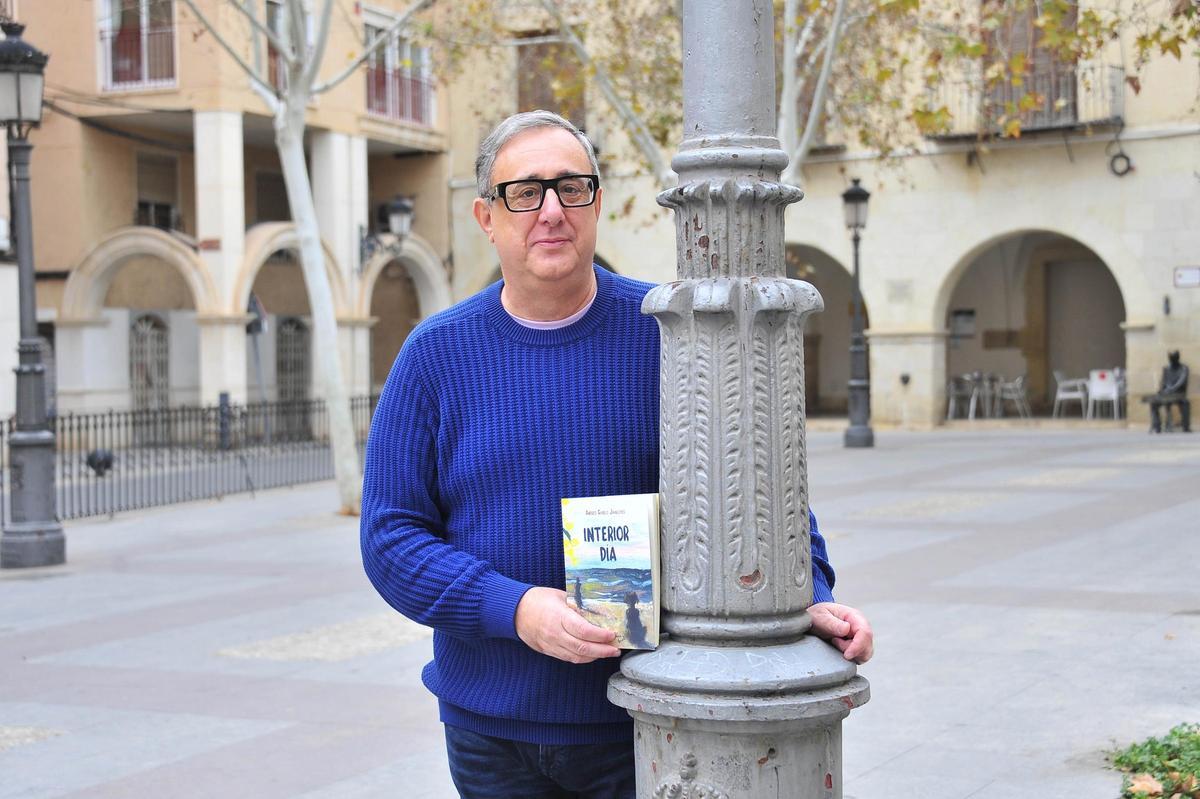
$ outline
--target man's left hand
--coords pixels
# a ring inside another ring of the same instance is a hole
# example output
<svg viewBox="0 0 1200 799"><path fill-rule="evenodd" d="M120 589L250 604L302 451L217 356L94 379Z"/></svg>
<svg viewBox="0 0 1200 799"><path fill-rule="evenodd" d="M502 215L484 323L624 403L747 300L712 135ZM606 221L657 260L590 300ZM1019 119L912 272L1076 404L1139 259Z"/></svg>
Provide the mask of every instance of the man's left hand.
<svg viewBox="0 0 1200 799"><path fill-rule="evenodd" d="M873 633L865 616L855 608L831 602L821 602L808 607L808 612L812 621L812 632L826 640L839 649L847 660L860 664L866 663L873 656Z"/></svg>

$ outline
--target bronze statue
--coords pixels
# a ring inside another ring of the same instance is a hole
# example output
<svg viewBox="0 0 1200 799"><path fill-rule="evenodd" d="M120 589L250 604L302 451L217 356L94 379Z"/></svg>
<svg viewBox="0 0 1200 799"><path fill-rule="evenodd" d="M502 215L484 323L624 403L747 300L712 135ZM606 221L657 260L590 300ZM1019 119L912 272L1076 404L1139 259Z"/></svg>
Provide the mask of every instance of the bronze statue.
<svg viewBox="0 0 1200 799"><path fill-rule="evenodd" d="M1179 405L1181 418L1181 428L1183 432L1190 432L1190 403L1187 397L1189 370L1187 366L1181 362L1179 350L1168 353L1168 366L1164 367L1159 392L1143 399L1150 404L1151 418L1151 432L1160 433L1163 429L1159 413L1160 408L1164 409L1167 431L1171 429L1170 405Z"/></svg>

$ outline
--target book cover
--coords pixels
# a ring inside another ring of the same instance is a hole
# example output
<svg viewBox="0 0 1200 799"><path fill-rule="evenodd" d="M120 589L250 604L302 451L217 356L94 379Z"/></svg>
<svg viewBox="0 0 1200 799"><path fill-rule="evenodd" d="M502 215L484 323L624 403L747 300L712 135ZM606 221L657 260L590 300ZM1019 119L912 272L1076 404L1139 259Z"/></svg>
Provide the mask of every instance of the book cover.
<svg viewBox="0 0 1200 799"><path fill-rule="evenodd" d="M615 646L625 649L654 649L659 641L659 507L657 494L611 496L561 499L566 592L568 600L590 623L612 630L617 634Z"/></svg>

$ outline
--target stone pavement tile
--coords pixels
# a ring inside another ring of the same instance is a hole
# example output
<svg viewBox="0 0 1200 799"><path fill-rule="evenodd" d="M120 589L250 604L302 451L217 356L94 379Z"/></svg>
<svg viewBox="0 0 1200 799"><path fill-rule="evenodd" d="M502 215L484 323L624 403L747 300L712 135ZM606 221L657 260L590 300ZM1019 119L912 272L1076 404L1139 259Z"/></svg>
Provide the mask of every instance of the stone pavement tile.
<svg viewBox="0 0 1200 799"><path fill-rule="evenodd" d="M48 799L144 770L168 764L239 741L267 734L284 726L279 722L109 709L82 708L48 704L0 703L0 718L20 724L52 728L62 734L0 753L0 799Z"/></svg>
<svg viewBox="0 0 1200 799"><path fill-rule="evenodd" d="M369 589L365 576L359 590L315 597L256 612L252 605L211 602L212 618L195 623L174 626L149 633L57 652L33 659L34 663L103 667L125 667L187 672L195 671L268 677L296 674L309 659L298 657L288 658L240 657L221 653L229 651L250 651L242 648L260 646L266 641L281 636L309 635L336 625L378 618L389 609ZM429 637L422 629L400 643L393 637L385 648L395 648ZM413 624L393 612L387 617L398 630L411 631ZM370 630L359 630L369 636Z"/></svg>
<svg viewBox="0 0 1200 799"><path fill-rule="evenodd" d="M15 684L3 686L9 702L53 704L101 712L123 709L161 713L345 725L419 727L437 718L436 702L415 676L404 685L394 686L311 680L177 673L148 670L45 665L12 676ZM4 717L4 724L19 723Z"/></svg>
<svg viewBox="0 0 1200 799"><path fill-rule="evenodd" d="M846 779L844 785L844 799L966 799L1008 771L1020 769L1023 763L1023 759L1000 752L985 758L977 751L949 746L924 743L898 755L880 766L861 775Z"/></svg>
<svg viewBox="0 0 1200 799"><path fill-rule="evenodd" d="M395 760L387 765L298 795L294 799L376 799L380 797L403 797L407 799L457 799L458 794L453 785L447 765L445 748L440 729L433 730L428 740L428 748L424 748L424 740L415 746L406 745L402 752L398 751Z"/></svg>
<svg viewBox="0 0 1200 799"><path fill-rule="evenodd" d="M953 538L969 534L966 530L939 529L935 530L900 524L856 523L851 527L844 524L836 517L828 517L828 524L824 515L818 515L819 526L823 536L826 540L831 562L835 564L839 582L843 575L852 575L855 566L862 562L878 560L901 552L943 543Z"/></svg>
<svg viewBox="0 0 1200 799"><path fill-rule="evenodd" d="M0 635L32 631L52 626L87 621L102 615L152 610L163 605L191 600L210 600L222 595L269 585L270 579L245 578L226 575L157 575L134 572L84 572L75 566L51 576L43 574L32 575L20 570L0 571L0 590L3 594L3 612L0 616ZM45 601L51 588L54 602Z"/></svg>
<svg viewBox="0 0 1200 799"><path fill-rule="evenodd" d="M71 793L62 794L63 799L135 799L143 797L171 797L177 799L196 797L252 797L256 799L284 799L376 769L395 760L397 755L395 747L380 730L358 726L297 724L249 739L212 747L164 766L153 766ZM402 783L393 787L392 796L407 796Z"/></svg>
<svg viewBox="0 0 1200 799"><path fill-rule="evenodd" d="M822 528L834 529L829 519L836 519L839 526L894 521L905 526L913 526L918 523L933 524L943 527L974 529L991 525L1008 525L1026 523L1047 512L1070 509L1088 501L1087 496L1062 492L1042 495L1037 502L1014 502L1011 492L997 491L905 489L877 487L873 490L859 492L853 495L822 502L819 508L826 519Z"/></svg>
<svg viewBox="0 0 1200 799"><path fill-rule="evenodd" d="M1180 535L1181 531L1193 528L1200 517L1200 499L1156 511L1150 510L1137 518L1102 528L1080 531L1076 537L1019 553L1007 559L991 562L943 581L946 585L1002 585L1017 589L1025 587L1111 591L1115 607L1119 607L1122 594L1147 590L1158 592L1196 592L1196 607L1200 609L1200 585L1193 565L1200 562L1200 536Z"/></svg>

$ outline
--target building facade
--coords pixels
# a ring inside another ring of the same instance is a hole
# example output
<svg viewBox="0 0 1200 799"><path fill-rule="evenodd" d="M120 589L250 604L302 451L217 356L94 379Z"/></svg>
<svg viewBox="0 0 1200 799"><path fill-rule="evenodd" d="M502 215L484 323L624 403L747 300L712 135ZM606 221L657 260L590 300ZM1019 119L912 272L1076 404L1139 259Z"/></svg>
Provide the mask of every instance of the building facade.
<svg viewBox="0 0 1200 799"><path fill-rule="evenodd" d="M919 139L910 151L885 161L832 129L802 169L805 199L787 209L788 274L814 283L825 299L825 312L810 318L806 332L806 390L810 414L846 412L853 256L840 196L855 176L871 191L870 218L861 244L861 275L868 322L873 419L883 424L925 428L946 420L949 384L958 376L979 372L1014 381L1021 376L1035 414L1050 414L1057 380L1123 369L1129 425L1145 425L1148 410L1137 398L1156 390L1168 350L1180 349L1184 360L1200 366L1200 288L1191 287L1200 259L1200 67L1194 54L1154 59L1142 72L1139 93L1124 79L1134 47L1117 41L1098 61L1031 70L1047 110L1027 114L1020 139L983 139L993 123L982 112L998 101L980 78L946 79L932 100L955 111L954 122L943 135ZM661 187L639 169L600 92L589 90L582 108L564 109L600 143L606 213L597 250L606 267L656 283L675 279L674 220L653 202ZM463 296L495 278L495 257L475 230L468 211L475 192L468 158L478 140L475 129L454 131L451 231L456 260L455 293ZM488 89L461 85L455 101L489 120L532 105L520 79L530 65L518 42Z"/></svg>
<svg viewBox="0 0 1200 799"><path fill-rule="evenodd" d="M787 274L814 283L827 307L806 329L806 389L809 413L845 413L853 256L839 196L855 176L873 193L861 248L862 287L867 310L873 418L880 423L923 428L943 421L953 378L976 372L1023 379L1035 412L1049 413L1058 379L1122 369L1130 424L1144 425L1147 408L1136 399L1155 390L1169 349L1200 367L1200 107L1200 68L1195 57L1154 59L1142 72L1139 93L1124 78L1134 49L1118 41L1094 63L1060 66L1042 87L1048 111L1029 114L1020 139L981 139L994 123L979 112L993 99L979 78L947 79L932 99L956 112L950 129L885 162L830 128L802 171L805 199L787 210ZM59 410L211 403L224 391L237 401L313 397L308 309L270 119L237 66L179 0L20 0L27 38L50 54L45 124L34 135L33 189L39 316L54 353ZM455 75L432 76L428 53L400 35L344 83L308 108L307 157L337 311L343 360L352 394L376 391L414 321L498 279L497 257L473 219L477 144L496 122L514 111L553 106L583 127L600 149L605 210L596 254L604 267L656 283L675 278L675 228L670 214L653 202L660 187L639 165L623 129L595 85L564 106L553 88L580 68L536 2L497 2L513 34L486 52L468 53ZM354 53L408 4L382 0L334 16L328 53ZM399 255L360 247L377 225L373 209L396 194L416 197L416 224ZM197 0L231 42L247 42L247 22L223 0ZM15 340L16 300L0 302L0 340ZM15 297L15 269L0 265L0 297ZM15 347L0 353L0 380L8 380ZM247 333L255 308L266 314L265 332ZM0 414L10 412L12 391L0 383ZM278 3L262 0L262 19L278 20ZM330 75L349 58L328 56Z"/></svg>
<svg viewBox="0 0 1200 799"><path fill-rule="evenodd" d="M184 3L176 0L46 0L13 8L28 40L49 54L44 122L31 136L34 235L39 324L54 363L58 412L213 404L223 392L235 402L305 399L316 396L310 314L271 118L241 69ZM449 305L445 103L440 100L425 50L398 33L346 81L309 103L305 147L348 385L354 396L378 390L406 333L421 317ZM332 18L327 53L357 54L372 37L388 30L406 4L384 0ZM197 5L225 40L252 62L250 22L224 0L201 0ZM398 246L374 211L397 194L415 200L414 230ZM3 271L1 326L15 313L15 270ZM262 0L257 18L277 31L283 23L283 4ZM272 48L263 72L275 84L287 78ZM338 73L351 57L324 60L322 79ZM11 414L12 392L0 386L0 415Z"/></svg>

